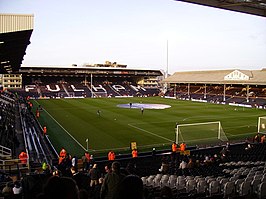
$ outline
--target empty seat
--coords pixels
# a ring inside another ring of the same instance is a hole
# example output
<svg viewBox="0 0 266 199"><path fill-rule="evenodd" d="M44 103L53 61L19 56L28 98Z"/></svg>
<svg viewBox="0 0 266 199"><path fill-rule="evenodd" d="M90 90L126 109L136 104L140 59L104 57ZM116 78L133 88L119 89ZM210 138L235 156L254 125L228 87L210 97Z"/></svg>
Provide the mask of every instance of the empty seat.
<svg viewBox="0 0 266 199"><path fill-rule="evenodd" d="M177 178L177 181L176 186L177 190L181 192L185 190L186 188L186 180L182 178Z"/></svg>
<svg viewBox="0 0 266 199"><path fill-rule="evenodd" d="M153 181L155 177L155 175L153 175L149 176L146 180L146 186L153 186Z"/></svg>
<svg viewBox="0 0 266 199"><path fill-rule="evenodd" d="M228 181L230 182L226 182L223 189L223 194L224 198L229 198L234 196L235 194L235 186L234 182Z"/></svg>
<svg viewBox="0 0 266 199"><path fill-rule="evenodd" d="M260 179L256 179L252 181L251 182L252 193L256 193L256 192L258 188L259 183L260 185Z"/></svg>
<svg viewBox="0 0 266 199"><path fill-rule="evenodd" d="M196 189L196 184L197 186L196 180L192 179L190 180L188 180L186 184L186 189L187 193L194 192Z"/></svg>
<svg viewBox="0 0 266 199"><path fill-rule="evenodd" d="M246 197L250 196L252 192L251 187L251 182L249 181L244 181L240 184L239 191L239 196L244 196Z"/></svg>
<svg viewBox="0 0 266 199"><path fill-rule="evenodd" d="M147 179L149 177L145 176L143 177L141 177L141 179L143 183L143 185L146 185Z"/></svg>
<svg viewBox="0 0 266 199"><path fill-rule="evenodd" d="M208 187L208 183L204 180L200 180L197 182L196 189L196 190L198 194L205 193L206 193Z"/></svg>
<svg viewBox="0 0 266 199"><path fill-rule="evenodd" d="M240 187L240 186L244 181L244 179L237 179L235 182L235 188L237 193L239 193Z"/></svg>
<svg viewBox="0 0 266 199"><path fill-rule="evenodd" d="M257 191L257 197L260 199L265 199L266 197L266 183L264 182L263 182L259 184Z"/></svg>
<svg viewBox="0 0 266 199"><path fill-rule="evenodd" d="M168 186L171 188L175 188L176 186L176 179L172 178L169 178L168 182Z"/></svg>
<svg viewBox="0 0 266 199"><path fill-rule="evenodd" d="M218 181L212 181L209 183L209 187L208 192L209 190L209 195L212 196L219 195L220 193L220 185Z"/></svg>
<svg viewBox="0 0 266 199"><path fill-rule="evenodd" d="M227 181L228 183L229 179L227 178L223 178L219 181L221 190L222 193L224 187Z"/></svg>

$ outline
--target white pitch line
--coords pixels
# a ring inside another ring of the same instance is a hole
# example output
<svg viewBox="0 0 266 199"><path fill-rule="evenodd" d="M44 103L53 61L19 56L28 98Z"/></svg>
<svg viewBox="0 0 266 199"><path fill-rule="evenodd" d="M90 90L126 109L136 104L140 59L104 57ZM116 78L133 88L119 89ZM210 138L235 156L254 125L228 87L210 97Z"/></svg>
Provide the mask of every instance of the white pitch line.
<svg viewBox="0 0 266 199"><path fill-rule="evenodd" d="M44 111L58 124L71 138L83 149L85 150L83 151L86 151L85 147L82 146L69 132L55 119L47 110L43 108ZM38 104L39 104L35 99L34 101Z"/></svg>
<svg viewBox="0 0 266 199"><path fill-rule="evenodd" d="M130 126L137 129L145 132L155 136L163 139L169 141L173 142L173 140L171 140L162 136L155 134L149 131L143 129L130 124L127 124Z"/></svg>
<svg viewBox="0 0 266 199"><path fill-rule="evenodd" d="M103 149L93 150L93 152L101 152L113 150L115 151L118 150L128 150L131 148L129 147L119 147L121 148L117 148ZM164 145L162 146L169 144L168 142L166 143L157 144L143 145L138 145L138 147L144 148L157 146Z"/></svg>

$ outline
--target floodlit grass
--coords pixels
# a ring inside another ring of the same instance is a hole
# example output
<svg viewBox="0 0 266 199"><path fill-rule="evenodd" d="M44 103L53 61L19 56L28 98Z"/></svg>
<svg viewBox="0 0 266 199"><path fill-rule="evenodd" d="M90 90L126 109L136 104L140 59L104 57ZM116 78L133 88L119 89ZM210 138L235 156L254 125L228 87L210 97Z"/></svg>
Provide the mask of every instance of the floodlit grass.
<svg viewBox="0 0 266 199"><path fill-rule="evenodd" d="M71 154L75 154L81 156L87 148L86 138L88 140L89 150L95 154L104 153L111 149L121 152L129 152L130 142L136 141L139 150L149 149L150 151L153 146L158 147L166 147L170 148L171 144L175 139L175 123L181 124L220 121L224 132L229 140L243 138L254 135L257 130L257 117L266 115L265 110L261 110L246 108L234 107L226 105L222 105L167 99L155 97L149 98L127 98L65 99L35 100L33 101L35 109L40 104L43 108L39 120L42 125L46 124L49 137L56 149L59 151L61 147L65 147ZM118 108L117 104L127 104L131 102L133 103L166 104L171 106L171 108L161 110L149 109L145 109L142 116L140 109L134 109ZM201 129L196 132L189 132L190 136L186 135L186 143L190 144L190 140L194 140L191 144L200 144L203 142ZM97 116L97 110L101 110L101 115ZM215 137L211 134L210 137Z"/></svg>

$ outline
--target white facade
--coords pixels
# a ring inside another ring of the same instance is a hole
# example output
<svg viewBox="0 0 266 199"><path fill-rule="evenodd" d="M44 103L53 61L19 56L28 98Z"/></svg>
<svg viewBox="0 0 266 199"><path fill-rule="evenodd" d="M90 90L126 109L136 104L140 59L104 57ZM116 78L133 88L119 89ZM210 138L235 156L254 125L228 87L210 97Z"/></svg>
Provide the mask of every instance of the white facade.
<svg viewBox="0 0 266 199"><path fill-rule="evenodd" d="M6 33L20 31L33 29L34 25L34 15L30 15L8 14L0 14L0 33Z"/></svg>
<svg viewBox="0 0 266 199"><path fill-rule="evenodd" d="M20 74L3 74L1 75L0 76L1 77L0 80L1 81L0 84L5 89L15 89L22 88L22 75Z"/></svg>

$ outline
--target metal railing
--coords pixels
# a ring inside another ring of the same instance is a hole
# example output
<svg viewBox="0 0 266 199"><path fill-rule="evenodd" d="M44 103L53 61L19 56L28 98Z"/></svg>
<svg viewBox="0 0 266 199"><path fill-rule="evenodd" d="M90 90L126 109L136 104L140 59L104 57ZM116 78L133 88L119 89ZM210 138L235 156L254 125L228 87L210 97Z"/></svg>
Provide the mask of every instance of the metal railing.
<svg viewBox="0 0 266 199"><path fill-rule="evenodd" d="M29 168L29 164L28 163L26 164L21 163L20 159L12 159L4 160L0 159L0 170L4 171L2 172L11 173L17 172L20 173L22 169L23 170L27 170L28 172Z"/></svg>
<svg viewBox="0 0 266 199"><path fill-rule="evenodd" d="M11 158L12 154L12 150L11 149L4 146L0 145L0 158Z"/></svg>

